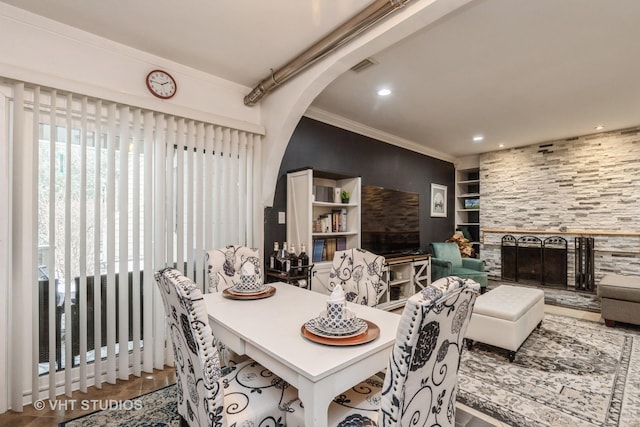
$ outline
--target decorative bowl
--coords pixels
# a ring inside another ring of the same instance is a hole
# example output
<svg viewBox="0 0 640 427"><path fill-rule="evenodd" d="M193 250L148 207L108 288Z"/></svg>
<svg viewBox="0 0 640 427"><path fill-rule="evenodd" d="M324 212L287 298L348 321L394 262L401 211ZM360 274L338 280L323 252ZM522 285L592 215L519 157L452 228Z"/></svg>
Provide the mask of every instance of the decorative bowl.
<svg viewBox="0 0 640 427"><path fill-rule="evenodd" d="M265 289L265 287L259 275L241 275L240 282L235 283L235 285L231 288L235 292L244 293L248 293L259 292Z"/></svg>
<svg viewBox="0 0 640 427"><path fill-rule="evenodd" d="M353 312L345 308L341 317L328 316L326 311L323 311L318 319L318 327L329 332L338 332L346 330L353 330L358 324L358 319Z"/></svg>

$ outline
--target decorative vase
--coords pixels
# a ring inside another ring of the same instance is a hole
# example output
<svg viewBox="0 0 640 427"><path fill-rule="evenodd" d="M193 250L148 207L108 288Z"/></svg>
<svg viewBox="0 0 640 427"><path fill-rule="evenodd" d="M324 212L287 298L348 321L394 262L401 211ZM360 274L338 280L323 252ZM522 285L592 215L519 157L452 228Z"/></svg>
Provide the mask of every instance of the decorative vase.
<svg viewBox="0 0 640 427"><path fill-rule="evenodd" d="M343 204L348 204L349 202L349 198L343 198L341 199Z"/></svg>

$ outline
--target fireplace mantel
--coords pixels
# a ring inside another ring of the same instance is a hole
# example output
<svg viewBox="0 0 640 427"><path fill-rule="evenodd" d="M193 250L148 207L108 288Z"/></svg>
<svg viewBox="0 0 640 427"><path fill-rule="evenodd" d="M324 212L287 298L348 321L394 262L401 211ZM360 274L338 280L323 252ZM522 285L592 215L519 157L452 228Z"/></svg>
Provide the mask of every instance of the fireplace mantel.
<svg viewBox="0 0 640 427"><path fill-rule="evenodd" d="M528 234L563 235L590 236L612 236L635 237L640 237L640 232L615 231L609 230L567 230L563 231L555 230L537 230L515 229L481 229L482 236L481 240L484 245L485 234L489 233L496 234Z"/></svg>

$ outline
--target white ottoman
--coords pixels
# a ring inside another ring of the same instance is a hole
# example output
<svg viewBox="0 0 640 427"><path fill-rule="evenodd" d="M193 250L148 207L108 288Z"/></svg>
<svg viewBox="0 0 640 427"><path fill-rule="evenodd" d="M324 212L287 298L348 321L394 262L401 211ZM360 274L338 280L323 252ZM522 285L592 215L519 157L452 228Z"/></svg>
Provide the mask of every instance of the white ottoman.
<svg viewBox="0 0 640 427"><path fill-rule="evenodd" d="M543 290L515 286L501 285L477 298L466 334L468 348L472 348L473 340L508 350L511 363L515 358L516 352L537 325L539 327L544 317L544 294Z"/></svg>

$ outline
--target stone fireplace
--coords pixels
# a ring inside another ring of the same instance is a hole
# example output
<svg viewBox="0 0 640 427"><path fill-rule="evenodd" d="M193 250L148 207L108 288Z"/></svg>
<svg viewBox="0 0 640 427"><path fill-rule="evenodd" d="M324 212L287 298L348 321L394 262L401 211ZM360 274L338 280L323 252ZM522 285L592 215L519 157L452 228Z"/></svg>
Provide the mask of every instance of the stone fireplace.
<svg viewBox="0 0 640 427"><path fill-rule="evenodd" d="M500 280L503 254L506 262L516 255L515 244L520 237L529 235L544 240L549 237L560 236L567 240L567 288L582 292L594 292L603 276L607 274L616 274L640 276L640 210L636 207L640 182L640 127L595 134L543 142L524 147L512 148L481 154L478 159L481 195L480 230L480 258L486 262L486 269L490 279ZM511 234L516 240L509 245L503 245L502 237ZM556 255L555 246L553 251L543 252L547 259ZM513 279L515 271L505 273ZM525 249L537 253L539 249Z"/></svg>

